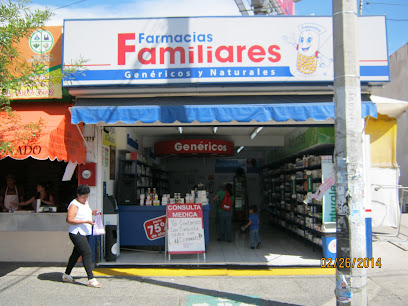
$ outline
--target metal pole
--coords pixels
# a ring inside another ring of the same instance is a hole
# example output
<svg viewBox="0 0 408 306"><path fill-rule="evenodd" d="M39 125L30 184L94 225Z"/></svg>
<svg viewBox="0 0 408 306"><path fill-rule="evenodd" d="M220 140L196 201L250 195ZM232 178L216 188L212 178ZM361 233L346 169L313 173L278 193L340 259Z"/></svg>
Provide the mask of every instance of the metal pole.
<svg viewBox="0 0 408 306"><path fill-rule="evenodd" d="M363 198L364 185L363 180L362 140L363 122L361 118L361 94L359 68L359 54L357 48L358 43L357 4L356 0L333 0L334 82L334 94L336 115L335 126L335 159L336 181L336 225L337 235L336 288L335 292L338 305L367 305L367 294L366 289L367 279L365 269L357 269L358 258L366 258L365 220Z"/></svg>

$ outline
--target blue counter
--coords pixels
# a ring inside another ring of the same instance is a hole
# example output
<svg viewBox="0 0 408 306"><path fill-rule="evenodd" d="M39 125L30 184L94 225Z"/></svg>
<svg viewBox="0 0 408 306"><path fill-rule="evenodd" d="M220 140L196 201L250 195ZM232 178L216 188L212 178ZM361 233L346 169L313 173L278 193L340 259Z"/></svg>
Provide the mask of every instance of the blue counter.
<svg viewBox="0 0 408 306"><path fill-rule="evenodd" d="M120 246L165 246L165 237L153 240L149 240L146 235L144 228L144 222L151 219L166 215L166 206L148 206L126 205L119 205L118 208L119 215L120 237ZM209 242L209 217L210 205L203 205L203 219L204 225L205 245L207 246Z"/></svg>

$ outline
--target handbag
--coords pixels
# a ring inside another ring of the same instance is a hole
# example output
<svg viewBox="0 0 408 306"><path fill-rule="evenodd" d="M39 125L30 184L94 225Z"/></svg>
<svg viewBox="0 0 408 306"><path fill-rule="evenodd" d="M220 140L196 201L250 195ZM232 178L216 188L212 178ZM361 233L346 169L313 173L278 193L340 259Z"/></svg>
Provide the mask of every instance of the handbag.
<svg viewBox="0 0 408 306"><path fill-rule="evenodd" d="M93 227L93 235L95 236L100 235L104 235L106 234L104 226L102 221L102 217L100 213L98 213L96 214L95 225Z"/></svg>

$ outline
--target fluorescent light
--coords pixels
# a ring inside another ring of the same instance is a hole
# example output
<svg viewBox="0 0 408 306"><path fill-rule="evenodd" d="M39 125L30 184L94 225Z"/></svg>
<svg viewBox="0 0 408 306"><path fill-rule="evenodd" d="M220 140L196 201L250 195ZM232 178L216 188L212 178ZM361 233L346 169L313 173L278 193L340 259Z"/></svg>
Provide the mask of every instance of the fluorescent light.
<svg viewBox="0 0 408 306"><path fill-rule="evenodd" d="M236 152L239 153L244 149L244 146L240 146L237 150Z"/></svg>
<svg viewBox="0 0 408 306"><path fill-rule="evenodd" d="M213 133L215 134L217 131L218 127L213 127Z"/></svg>
<svg viewBox="0 0 408 306"><path fill-rule="evenodd" d="M178 130L181 135L183 132L183 128L182 127L178 127Z"/></svg>
<svg viewBox="0 0 408 306"><path fill-rule="evenodd" d="M250 137L252 139L254 139L257 135L263 128L264 127L259 127L255 129L252 133Z"/></svg>

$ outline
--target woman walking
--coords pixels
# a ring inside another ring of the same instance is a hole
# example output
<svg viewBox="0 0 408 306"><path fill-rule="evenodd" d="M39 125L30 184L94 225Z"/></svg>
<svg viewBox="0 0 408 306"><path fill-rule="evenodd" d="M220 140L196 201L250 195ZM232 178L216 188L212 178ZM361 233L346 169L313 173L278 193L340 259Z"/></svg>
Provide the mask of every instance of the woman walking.
<svg viewBox="0 0 408 306"><path fill-rule="evenodd" d="M102 286L94 277L92 269L92 255L88 240L90 235L92 234L92 225L95 224L91 216L96 214L97 210L92 211L89 205L88 200L90 189L87 185L80 185L77 189L77 197L72 201L68 207L67 221L70 225L69 230L69 236L74 246L74 248L68 262L65 272L62 277L63 282L69 282L74 283L75 281L71 275L70 276L72 270L81 255L82 257L82 261L88 277L88 286L98 288Z"/></svg>

